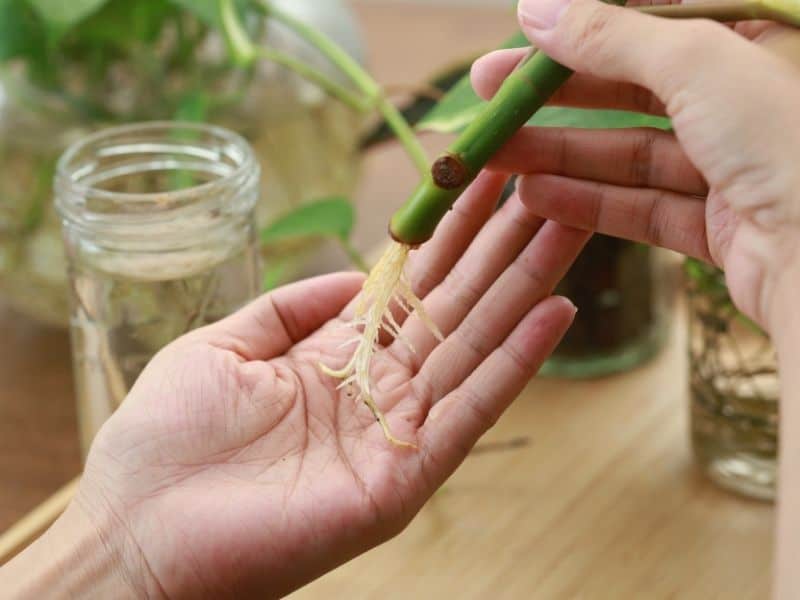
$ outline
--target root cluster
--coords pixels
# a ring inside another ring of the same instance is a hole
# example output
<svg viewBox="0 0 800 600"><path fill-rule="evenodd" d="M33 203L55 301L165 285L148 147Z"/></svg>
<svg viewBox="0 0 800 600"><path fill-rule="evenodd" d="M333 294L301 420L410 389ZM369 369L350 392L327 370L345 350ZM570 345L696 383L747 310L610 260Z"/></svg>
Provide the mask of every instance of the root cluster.
<svg viewBox="0 0 800 600"><path fill-rule="evenodd" d="M359 390L357 398L368 407L381 427L387 440L396 446L415 447L411 443L400 440L393 435L384 415L373 399L370 383L370 370L372 358L379 349L379 338L382 330L403 343L414 353L413 345L403 335L393 312L394 308L398 307L407 314L415 313L437 338L442 339L442 334L426 313L421 301L414 293L404 273L404 268L410 250L410 246L393 242L371 272L363 287L353 319L348 325L358 333L342 346L357 344L351 358L342 369L335 370L321 364L320 368L328 375L342 380L339 388L355 384Z"/></svg>

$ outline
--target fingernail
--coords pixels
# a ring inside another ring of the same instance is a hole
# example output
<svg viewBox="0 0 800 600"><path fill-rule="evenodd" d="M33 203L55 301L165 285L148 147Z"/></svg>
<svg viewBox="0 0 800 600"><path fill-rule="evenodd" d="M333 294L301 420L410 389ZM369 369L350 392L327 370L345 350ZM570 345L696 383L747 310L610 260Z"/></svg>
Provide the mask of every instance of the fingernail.
<svg viewBox="0 0 800 600"><path fill-rule="evenodd" d="M521 0L518 7L518 13L519 19L523 26L535 31L546 31L554 28L571 1L569 0Z"/></svg>

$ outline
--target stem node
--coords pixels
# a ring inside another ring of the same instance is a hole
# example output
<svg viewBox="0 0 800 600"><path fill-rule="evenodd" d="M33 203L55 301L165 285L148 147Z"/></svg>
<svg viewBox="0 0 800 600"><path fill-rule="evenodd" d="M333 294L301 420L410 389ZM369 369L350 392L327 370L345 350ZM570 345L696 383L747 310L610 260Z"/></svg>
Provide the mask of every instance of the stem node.
<svg viewBox="0 0 800 600"><path fill-rule="evenodd" d="M447 190L454 190L462 187L468 182L468 169L462 158L458 154L448 153L437 158L431 168L431 173L433 181L437 187Z"/></svg>

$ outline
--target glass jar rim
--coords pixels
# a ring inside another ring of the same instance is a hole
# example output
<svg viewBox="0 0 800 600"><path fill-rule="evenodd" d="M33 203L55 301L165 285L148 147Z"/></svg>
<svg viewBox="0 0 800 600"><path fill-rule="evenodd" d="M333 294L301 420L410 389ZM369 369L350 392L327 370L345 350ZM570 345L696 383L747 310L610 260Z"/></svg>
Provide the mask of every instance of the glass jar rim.
<svg viewBox="0 0 800 600"><path fill-rule="evenodd" d="M72 144L58 161L54 185L55 203L64 231L108 250L135 252L188 247L224 238L252 219L259 194L260 165L248 143L238 134L214 125L168 121L155 121L112 127L92 134ZM103 188L129 179L134 186L143 186L142 192ZM163 179L164 174L183 174L208 178L197 181L192 178L184 188L180 180Z"/></svg>
<svg viewBox="0 0 800 600"><path fill-rule="evenodd" d="M72 194L85 195L108 200L126 201L134 201L138 199L152 199L168 195L174 200L213 193L215 189L228 187L244 177L253 169L258 168L258 164L248 143L242 136L225 128L210 124L179 121L167 121L159 120L112 126L85 136L70 145L59 158L56 165L54 183L57 196L60 188L68 188ZM218 139L224 144L237 150L241 158L231 172L207 182L182 189L169 191L135 193L104 190L95 186L82 183L72 164L80 154L95 145L134 133L141 134L171 131L202 133Z"/></svg>

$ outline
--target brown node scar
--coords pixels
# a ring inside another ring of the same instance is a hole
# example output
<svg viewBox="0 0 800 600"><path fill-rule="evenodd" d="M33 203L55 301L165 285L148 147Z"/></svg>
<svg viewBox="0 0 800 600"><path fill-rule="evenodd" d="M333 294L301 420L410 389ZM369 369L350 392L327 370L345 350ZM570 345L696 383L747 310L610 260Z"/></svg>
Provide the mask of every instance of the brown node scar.
<svg viewBox="0 0 800 600"><path fill-rule="evenodd" d="M454 154L445 154L437 159L433 164L431 168L431 172L434 183L440 188L450 190L459 188L467 183L468 175L468 171L466 166L461 158Z"/></svg>

